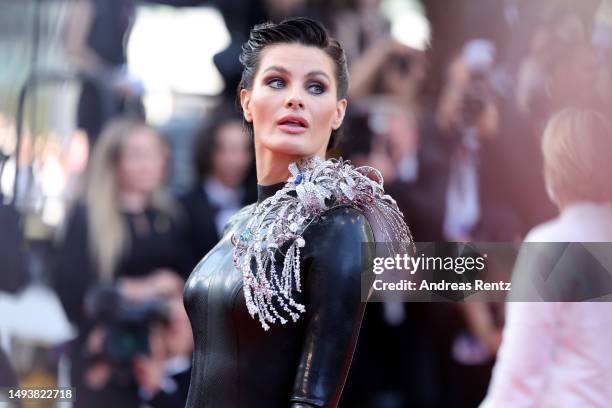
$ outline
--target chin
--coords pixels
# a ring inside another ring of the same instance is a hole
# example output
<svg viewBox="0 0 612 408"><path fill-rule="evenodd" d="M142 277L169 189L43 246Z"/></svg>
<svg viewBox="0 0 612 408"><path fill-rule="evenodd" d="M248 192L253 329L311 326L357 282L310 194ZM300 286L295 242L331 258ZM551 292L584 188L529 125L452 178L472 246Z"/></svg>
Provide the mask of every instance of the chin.
<svg viewBox="0 0 612 408"><path fill-rule="evenodd" d="M295 144L283 144L285 145L280 145L270 149L276 153L291 156L295 156L297 161L298 158L309 157L317 153L317 149L300 146L296 146Z"/></svg>
<svg viewBox="0 0 612 408"><path fill-rule="evenodd" d="M280 154L304 157L305 156L310 156L316 153L317 148L309 143L308 135L283 135L285 134L276 136L268 143L266 143L267 147L272 151Z"/></svg>

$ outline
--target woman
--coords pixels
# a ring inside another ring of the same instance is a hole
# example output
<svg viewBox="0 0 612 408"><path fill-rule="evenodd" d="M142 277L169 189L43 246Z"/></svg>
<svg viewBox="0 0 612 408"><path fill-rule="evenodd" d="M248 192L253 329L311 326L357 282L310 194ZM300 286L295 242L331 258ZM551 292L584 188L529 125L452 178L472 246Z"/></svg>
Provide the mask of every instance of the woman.
<svg viewBox="0 0 612 408"><path fill-rule="evenodd" d="M76 0L71 6L65 37L66 50L75 68L89 78L83 82L78 104L77 117L77 126L86 131L91 145L95 143L106 121L125 112L143 115L143 109L141 100L142 92L142 85L139 80L130 76L127 71L127 40L130 34L135 13L136 3L132 0Z"/></svg>
<svg viewBox="0 0 612 408"><path fill-rule="evenodd" d="M612 360L609 350L612 339L612 306L609 302L552 302L546 303L508 302L507 307L507 319L501 346L487 397L481 407L589 407L598 408L609 407L612 402ZM546 284L556 285L551 294L560 293L559 289L567 280L559 272L570 268L572 286L568 294L573 300L582 286L574 284L588 277L593 279L599 263L580 263L590 260L577 251L570 252L571 243L612 242L612 186L609 177L611 171L610 156L612 149L612 125L604 115L587 110L568 108L555 115L548 123L542 140L545 179L550 196L560 211L559 217L533 228L524 240L529 243L521 251L543 248L548 252L556 250L561 243L570 243L561 257L554 257L554 270L537 270L536 274L551 274ZM519 277L526 277L530 287L538 286L535 278L525 267L516 270L513 279L513 293ZM545 265L540 257L518 265ZM594 298L595 290L583 298ZM609 284L609 269L604 274Z"/></svg>
<svg viewBox="0 0 612 408"><path fill-rule="evenodd" d="M268 23L254 27L240 57L244 67L239 95L243 115L254 141L258 184L258 203L246 207L229 221L222 239L197 266L185 286L185 304L194 330L195 354L187 407L334 407L338 405L356 342L365 305L362 301L360 271L371 261L372 251L361 243L375 241L409 241L409 233L394 202L384 192L376 170L368 168L355 169L341 161L323 161L331 140L341 126L347 103L348 76L344 52L319 23L302 17L275 24Z"/></svg>
<svg viewBox="0 0 612 408"><path fill-rule="evenodd" d="M70 320L76 324L79 332L73 355L73 383L79 388L80 396L77 403L81 406L94 407L99 403L105 406L113 402L138 405L138 390L132 376L129 361L121 367L103 352L105 331L99 321L104 319L107 302L95 302L93 297L85 295L93 288L102 284L114 284L123 296L135 302L149 300L171 287L179 286L191 265L183 226L177 215L173 201L161 191L167 161L167 149L159 135L139 120L117 119L107 126L93 152L83 205L77 206L68 222L65 237L60 250L54 285ZM128 373L128 381L115 381L115 372ZM88 315L84 314L85 307L96 303L102 307L90 309Z"/></svg>

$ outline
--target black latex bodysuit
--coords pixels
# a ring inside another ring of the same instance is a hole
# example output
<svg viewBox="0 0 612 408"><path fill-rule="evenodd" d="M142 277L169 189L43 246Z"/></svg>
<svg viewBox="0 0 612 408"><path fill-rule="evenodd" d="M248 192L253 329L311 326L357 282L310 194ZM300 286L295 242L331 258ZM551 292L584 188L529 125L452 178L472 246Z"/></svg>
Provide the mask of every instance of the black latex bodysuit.
<svg viewBox="0 0 612 408"><path fill-rule="evenodd" d="M349 369L365 307L361 299L362 242L373 242L373 235L369 223L359 210L349 207L340 207L328 211L318 220L308 226L303 235L306 242L301 258L302 292L292 294L295 300L305 305L306 310L295 323L290 320L286 325L275 323L265 332L257 318L253 319L248 313L242 288L242 275L233 267L231 235L243 229L250 216L250 210L233 218L228 225L220 242L205 256L192 273L186 285L184 302L193 328L195 345L194 360L187 408L283 408L336 407ZM281 183L272 186L258 187L258 198L260 202L282 187Z"/></svg>

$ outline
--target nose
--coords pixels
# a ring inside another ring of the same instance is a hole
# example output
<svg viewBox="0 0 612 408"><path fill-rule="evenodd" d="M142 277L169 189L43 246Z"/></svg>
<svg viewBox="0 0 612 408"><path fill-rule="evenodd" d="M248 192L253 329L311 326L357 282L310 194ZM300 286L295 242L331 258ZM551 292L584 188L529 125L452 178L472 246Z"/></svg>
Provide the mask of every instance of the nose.
<svg viewBox="0 0 612 408"><path fill-rule="evenodd" d="M289 109L300 109L304 108L304 103L302 98L300 95L299 90L293 90L288 97L285 102L285 107Z"/></svg>

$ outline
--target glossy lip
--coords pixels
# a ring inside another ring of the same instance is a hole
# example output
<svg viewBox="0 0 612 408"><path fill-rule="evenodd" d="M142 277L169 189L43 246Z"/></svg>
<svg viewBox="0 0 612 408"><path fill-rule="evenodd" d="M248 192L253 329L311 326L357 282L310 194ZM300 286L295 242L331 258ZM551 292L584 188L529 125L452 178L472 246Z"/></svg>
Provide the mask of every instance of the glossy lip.
<svg viewBox="0 0 612 408"><path fill-rule="evenodd" d="M307 120L306 121L303 117L296 115L286 115L281 118L277 123L280 126L291 126L293 125L288 125L284 122L286 122L292 121L300 123L303 128L308 128L309 124Z"/></svg>
<svg viewBox="0 0 612 408"><path fill-rule="evenodd" d="M300 134L305 132L309 126L308 122L300 116L296 115L286 115L281 118L277 123L277 125L282 132L290 134ZM288 123L290 121L298 122L301 126L292 125Z"/></svg>
<svg viewBox="0 0 612 408"><path fill-rule="evenodd" d="M302 127L293 125L285 124L279 124L278 127L282 132L290 134L299 134L303 133L307 131L307 128Z"/></svg>

